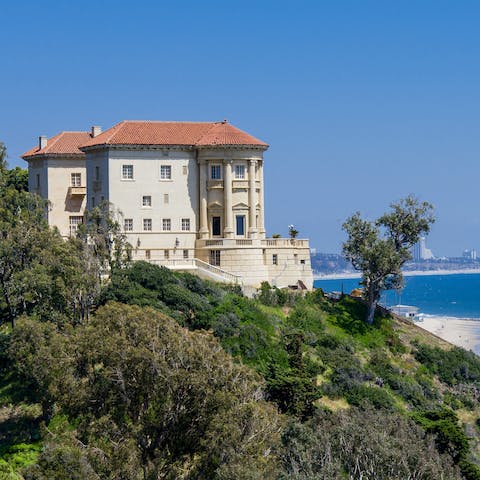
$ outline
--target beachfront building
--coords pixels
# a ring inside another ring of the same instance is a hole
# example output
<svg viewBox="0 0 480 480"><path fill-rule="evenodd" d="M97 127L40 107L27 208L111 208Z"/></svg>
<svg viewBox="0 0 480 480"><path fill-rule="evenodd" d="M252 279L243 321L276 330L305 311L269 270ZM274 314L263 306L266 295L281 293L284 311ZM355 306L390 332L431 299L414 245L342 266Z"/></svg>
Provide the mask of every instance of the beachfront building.
<svg viewBox="0 0 480 480"><path fill-rule="evenodd" d="M80 145L75 146L84 156L86 167L86 208L92 208L107 200L120 212L125 233L134 250L134 258L179 269L190 269L213 278L239 282L244 285L259 286L263 280L279 287L296 286L311 288L313 283L308 240L288 238L284 239L265 238L263 155L269 145L226 122L174 122L124 121L103 132L95 128ZM36 171L30 169L28 153L24 156L28 161L34 187ZM37 192L51 199L42 189ZM52 212L56 207L52 198Z"/></svg>

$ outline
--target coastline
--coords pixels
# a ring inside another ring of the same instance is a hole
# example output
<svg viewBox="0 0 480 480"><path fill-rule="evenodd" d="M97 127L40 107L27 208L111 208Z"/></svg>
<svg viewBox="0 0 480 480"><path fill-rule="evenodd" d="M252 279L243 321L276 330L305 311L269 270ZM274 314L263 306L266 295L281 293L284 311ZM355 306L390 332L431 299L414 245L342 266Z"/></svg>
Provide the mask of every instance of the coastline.
<svg viewBox="0 0 480 480"><path fill-rule="evenodd" d="M423 321L415 322L415 325L427 331L436 335L452 344L474 352L480 356L480 320L451 317L430 315L425 315Z"/></svg>
<svg viewBox="0 0 480 480"><path fill-rule="evenodd" d="M455 270L418 270L406 271L402 272L404 276L426 276L443 275L466 274L464 275L473 274L480 274L480 269L459 269ZM361 273L357 272L352 272L348 273L344 273L324 274L326 275L318 274L313 275L314 280L329 280L346 279L350 279L361 278Z"/></svg>

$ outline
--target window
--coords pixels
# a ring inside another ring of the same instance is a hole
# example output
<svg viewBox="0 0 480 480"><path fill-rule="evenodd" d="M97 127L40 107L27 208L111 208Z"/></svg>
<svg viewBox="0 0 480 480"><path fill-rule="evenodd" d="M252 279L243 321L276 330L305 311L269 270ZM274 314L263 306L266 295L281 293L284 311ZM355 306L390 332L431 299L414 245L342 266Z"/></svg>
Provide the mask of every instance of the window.
<svg viewBox="0 0 480 480"><path fill-rule="evenodd" d="M133 172L133 165L122 165L122 179L125 180L133 180L134 177Z"/></svg>
<svg viewBox="0 0 480 480"><path fill-rule="evenodd" d="M101 202L103 205L104 200L105 202L105 197L103 196L101 196Z"/></svg>
<svg viewBox="0 0 480 480"><path fill-rule="evenodd" d="M148 248L148 250L145 250L145 257L148 261L151 257L151 252Z"/></svg>
<svg viewBox="0 0 480 480"><path fill-rule="evenodd" d="M142 203L143 207L150 207L152 206L152 202L151 197L150 195L146 196L143 196L142 199Z"/></svg>
<svg viewBox="0 0 480 480"><path fill-rule="evenodd" d="M162 227L163 231L171 231L171 219L163 219L162 222Z"/></svg>
<svg viewBox="0 0 480 480"><path fill-rule="evenodd" d="M184 259L188 259L189 257L189 250L185 249L184 251L183 249L183 257Z"/></svg>
<svg viewBox="0 0 480 480"><path fill-rule="evenodd" d="M245 234L245 216L243 215L237 215L236 218L236 235L239 236L244 236Z"/></svg>
<svg viewBox="0 0 480 480"><path fill-rule="evenodd" d="M221 234L221 217L217 216L213 216L212 219L212 235L215 236L220 236Z"/></svg>
<svg viewBox="0 0 480 480"><path fill-rule="evenodd" d="M300 262L300 264L305 264L305 259L301 259Z"/></svg>
<svg viewBox="0 0 480 480"><path fill-rule="evenodd" d="M184 165L182 168L182 171L183 175L187 175L188 173L188 166Z"/></svg>
<svg viewBox="0 0 480 480"><path fill-rule="evenodd" d="M278 265L278 256L277 254L273 254L272 257L272 261L273 265Z"/></svg>
<svg viewBox="0 0 480 480"><path fill-rule="evenodd" d="M99 166L96 166L95 169L95 180L98 181L99 181L100 177L100 170Z"/></svg>
<svg viewBox="0 0 480 480"><path fill-rule="evenodd" d="M298 263L298 254L294 254L294 264L297 265Z"/></svg>
<svg viewBox="0 0 480 480"><path fill-rule="evenodd" d="M188 218L182 218L181 221L181 227L182 231L190 231L190 219Z"/></svg>
<svg viewBox="0 0 480 480"><path fill-rule="evenodd" d="M152 219L148 218L147 219L143 219L143 230L146 231L152 231Z"/></svg>
<svg viewBox="0 0 480 480"><path fill-rule="evenodd" d="M245 166L243 165L235 165L234 176L235 174L235 179L245 179Z"/></svg>
<svg viewBox="0 0 480 480"><path fill-rule="evenodd" d="M220 180L221 178L221 165L211 165L211 179L216 179Z"/></svg>
<svg viewBox="0 0 480 480"><path fill-rule="evenodd" d="M164 194L164 203L167 204L169 203L169 194Z"/></svg>
<svg viewBox="0 0 480 480"><path fill-rule="evenodd" d="M129 218L125 219L124 220L124 231L133 231L133 219Z"/></svg>
<svg viewBox="0 0 480 480"><path fill-rule="evenodd" d="M70 236L75 236L77 232L78 228L79 225L83 223L83 216L70 216L69 219L69 224Z"/></svg>
<svg viewBox="0 0 480 480"><path fill-rule="evenodd" d="M214 266L220 266L220 250L211 250L210 253L210 261L209 263Z"/></svg>
<svg viewBox="0 0 480 480"><path fill-rule="evenodd" d="M161 165L160 168L160 179L163 180L170 180L171 178L171 166L169 165Z"/></svg>
<svg viewBox="0 0 480 480"><path fill-rule="evenodd" d="M40 187L40 174L36 174L36 188L39 189Z"/></svg>
<svg viewBox="0 0 480 480"><path fill-rule="evenodd" d="M71 186L74 187L80 187L81 185L81 173L71 173Z"/></svg>
<svg viewBox="0 0 480 480"><path fill-rule="evenodd" d="M170 257L170 251L166 249L165 251L164 249L164 257L165 259L169 259Z"/></svg>
<svg viewBox="0 0 480 480"><path fill-rule="evenodd" d="M91 197L91 207L94 208L95 208L95 197Z"/></svg>

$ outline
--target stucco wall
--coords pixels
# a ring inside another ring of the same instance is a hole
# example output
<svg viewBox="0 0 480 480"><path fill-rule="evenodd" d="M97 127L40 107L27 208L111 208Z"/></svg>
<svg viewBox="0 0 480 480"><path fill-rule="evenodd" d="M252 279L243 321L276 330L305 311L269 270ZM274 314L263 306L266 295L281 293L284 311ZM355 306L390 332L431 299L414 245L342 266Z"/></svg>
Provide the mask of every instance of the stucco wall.
<svg viewBox="0 0 480 480"><path fill-rule="evenodd" d="M128 241L138 250L137 254L140 259L144 250L151 250L151 256L163 256L163 249L176 249L175 255L187 248L193 251L197 230L198 194L198 168L193 152L185 150L110 150L108 154L108 192L105 188L105 198L121 211L123 219L133 219L133 232L127 232ZM133 180L122 179L122 165L133 165ZM160 165L171 166L171 179L160 179ZM144 231L143 219L152 219L152 231ZM182 230L182 219L190 219L190 231ZM166 231L163 227L163 219L171 219L171 231ZM143 196L151 196L151 206L143 206ZM168 194L168 202L164 196Z"/></svg>

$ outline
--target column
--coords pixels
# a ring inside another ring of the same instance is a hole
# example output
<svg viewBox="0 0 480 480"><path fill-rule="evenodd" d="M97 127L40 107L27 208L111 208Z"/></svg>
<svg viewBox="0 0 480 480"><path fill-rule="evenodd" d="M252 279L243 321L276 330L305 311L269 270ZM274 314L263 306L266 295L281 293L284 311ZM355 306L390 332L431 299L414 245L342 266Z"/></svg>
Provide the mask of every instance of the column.
<svg viewBox="0 0 480 480"><path fill-rule="evenodd" d="M263 167L263 160L258 162L258 173L260 186L259 191L258 201L259 207L259 223L258 225L260 238L265 238L266 233L264 223L264 190Z"/></svg>
<svg viewBox="0 0 480 480"><path fill-rule="evenodd" d="M200 199L199 197L200 209L200 227L199 231L201 239L208 238L209 236L208 220L207 205L207 162L204 160L200 160L199 163L200 168L199 175L200 188L199 189Z"/></svg>
<svg viewBox="0 0 480 480"><path fill-rule="evenodd" d="M233 224L232 197L232 159L224 159L224 201L225 213L224 238L233 238L234 233Z"/></svg>
<svg viewBox="0 0 480 480"><path fill-rule="evenodd" d="M249 220L249 238L257 238L258 229L256 225L256 186L256 174L255 176L256 163L257 163L255 159L250 159L249 162Z"/></svg>

